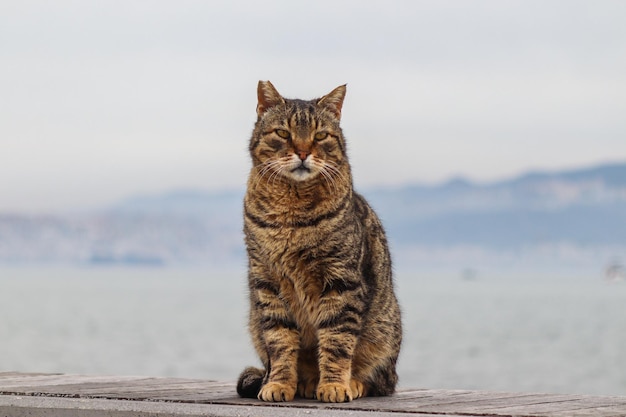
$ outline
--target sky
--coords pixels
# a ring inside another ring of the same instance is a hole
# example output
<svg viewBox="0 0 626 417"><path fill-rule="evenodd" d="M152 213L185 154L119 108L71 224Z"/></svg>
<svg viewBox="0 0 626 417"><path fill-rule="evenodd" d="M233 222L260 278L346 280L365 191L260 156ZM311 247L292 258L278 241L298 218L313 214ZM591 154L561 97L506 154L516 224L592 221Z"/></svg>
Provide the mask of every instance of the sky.
<svg viewBox="0 0 626 417"><path fill-rule="evenodd" d="M439 183L460 176L479 182L495 181L533 170L553 171L626 160L626 1L539 0L507 1L426 0L422 1L266 0L262 1L64 0L51 1L0 0L0 212L41 213L99 208L134 195L156 194L182 188L209 190L244 188L250 164L247 145L255 120L257 80L270 80L285 97L307 99L320 96L347 82L342 123L357 188Z"/></svg>

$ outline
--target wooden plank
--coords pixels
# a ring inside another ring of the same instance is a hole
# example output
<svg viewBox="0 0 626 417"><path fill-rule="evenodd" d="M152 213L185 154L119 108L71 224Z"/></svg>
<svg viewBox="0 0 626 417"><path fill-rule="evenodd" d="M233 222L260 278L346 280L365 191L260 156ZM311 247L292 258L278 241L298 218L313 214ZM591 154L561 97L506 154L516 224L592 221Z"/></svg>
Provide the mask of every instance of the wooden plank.
<svg viewBox="0 0 626 417"><path fill-rule="evenodd" d="M622 415L626 415L626 404L623 399L612 397L598 397L580 396L576 399L565 399L560 401L556 398L552 398L548 401L522 405L501 407L497 409L497 413L501 413L514 415L522 412L530 414L534 416L570 416L574 415L587 416L615 415L616 411L621 410Z"/></svg>
<svg viewBox="0 0 626 417"><path fill-rule="evenodd" d="M378 398L366 397L350 403L336 404L325 404L317 401L300 399L287 403L268 404L254 399L242 399L237 396L234 384L215 381L177 378L153 378L139 377L60 375L0 373L0 394L15 396L23 395L56 398L69 398L120 401L120 400L239 407L258 411L269 407L275 410L291 410L295 413L318 411L324 411L329 414L348 412L365 412L376 415L384 415L398 413L404 414L464 416L535 416L539 417L594 416L611 417L626 416L626 397L608 397L554 394L489 392L462 390L435 390L423 389L401 390L393 396Z"/></svg>
<svg viewBox="0 0 626 417"><path fill-rule="evenodd" d="M16 377L23 378L26 376L33 376L31 377L40 376L62 375L64 374L59 373L33 373L11 372L0 372L0 378L6 378L8 379L12 377Z"/></svg>
<svg viewBox="0 0 626 417"><path fill-rule="evenodd" d="M127 381L138 381L151 379L155 378L138 377L134 376L91 376L87 377L78 375L56 374L27 374L2 376L5 374L0 374L0 387L17 387L24 386L25 388L32 387L59 386L72 384L95 383L123 383Z"/></svg>
<svg viewBox="0 0 626 417"><path fill-rule="evenodd" d="M234 406L230 405L171 403L166 402L132 401L38 397L13 397L0 395L0 416L5 417L121 417L240 417L244 416L253 417L415 417L415 414L341 410L310 409L264 406ZM420 414L419 417L459 417L451 415Z"/></svg>

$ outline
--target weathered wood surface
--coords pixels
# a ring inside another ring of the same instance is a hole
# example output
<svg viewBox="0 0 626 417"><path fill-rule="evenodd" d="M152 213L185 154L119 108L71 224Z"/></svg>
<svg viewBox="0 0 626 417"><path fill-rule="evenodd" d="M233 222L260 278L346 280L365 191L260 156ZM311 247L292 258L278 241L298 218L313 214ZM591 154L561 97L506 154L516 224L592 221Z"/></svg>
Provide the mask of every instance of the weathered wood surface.
<svg viewBox="0 0 626 417"><path fill-rule="evenodd" d="M404 389L391 397L377 398L363 398L350 403L336 404L325 404L311 400L297 400L289 403L269 404L256 400L239 398L235 392L234 384L197 379L109 376L91 376L52 374L29 374L0 372L0 416L23 415L46 415L23 412L33 401L45 402L39 405L39 411L46 409L45 400L64 399L63 407L71 407L73 400L80 399L79 412L75 410L71 415L99 415L89 413L89 400L101 410L108 409L107 415L168 415L177 409L184 410L178 415L276 415L363 416L405 415L490 416L622 416L626 416L626 397L620 397L531 393L507 393L458 390ZM135 404L134 412L116 413L110 411L124 408L125 404ZM153 410L157 403L169 406L168 411L160 413ZM143 414L138 404L146 404Z"/></svg>

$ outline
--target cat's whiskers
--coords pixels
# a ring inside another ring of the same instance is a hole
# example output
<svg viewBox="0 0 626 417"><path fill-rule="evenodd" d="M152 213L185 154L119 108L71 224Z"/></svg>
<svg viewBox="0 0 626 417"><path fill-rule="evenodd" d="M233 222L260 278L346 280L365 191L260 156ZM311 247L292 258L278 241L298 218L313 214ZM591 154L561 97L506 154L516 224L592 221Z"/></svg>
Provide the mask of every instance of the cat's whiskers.
<svg viewBox="0 0 626 417"><path fill-rule="evenodd" d="M335 183L335 176L330 168L328 170L327 161L322 160L313 159L312 164L316 167L318 172L322 175L328 187L329 191L334 192L338 191Z"/></svg>
<svg viewBox="0 0 626 417"><path fill-rule="evenodd" d="M273 189L275 187L277 178L281 175L282 175L282 171L283 169L282 165L278 165L278 168L273 171L268 178L268 185L269 183Z"/></svg>
<svg viewBox="0 0 626 417"><path fill-rule="evenodd" d="M276 164L276 161L270 160L265 163L262 166L258 173L257 178L256 176L257 181L263 178L266 174L272 170L274 164Z"/></svg>
<svg viewBox="0 0 626 417"><path fill-rule="evenodd" d="M322 167L318 167L318 171L324 180L326 184L328 189L332 192L335 188L331 178L330 178L328 174Z"/></svg>
<svg viewBox="0 0 626 417"><path fill-rule="evenodd" d="M254 185L255 187L265 175L272 170L274 165L278 162L276 159L269 159L261 164L255 176L255 180Z"/></svg>
<svg viewBox="0 0 626 417"><path fill-rule="evenodd" d="M334 180L330 174L324 169L320 169L319 171L320 173L323 177L328 187L329 191L333 192L331 193L336 193L337 190L335 185Z"/></svg>
<svg viewBox="0 0 626 417"><path fill-rule="evenodd" d="M348 175L340 170L338 166L332 161L324 161L324 165L323 168L328 172L331 177L333 177L333 181L338 180L345 182L350 182L350 179Z"/></svg>
<svg viewBox="0 0 626 417"><path fill-rule="evenodd" d="M286 171L290 168L290 163L291 157L283 157L278 159L276 165L277 167L268 179L268 183L271 183L271 187L275 187L277 181L280 177L284 176Z"/></svg>
<svg viewBox="0 0 626 417"><path fill-rule="evenodd" d="M258 169L253 185L255 188L264 177L268 176L268 182L273 176L277 170L277 166L280 170L281 163L280 158L271 158L261 164L261 167Z"/></svg>

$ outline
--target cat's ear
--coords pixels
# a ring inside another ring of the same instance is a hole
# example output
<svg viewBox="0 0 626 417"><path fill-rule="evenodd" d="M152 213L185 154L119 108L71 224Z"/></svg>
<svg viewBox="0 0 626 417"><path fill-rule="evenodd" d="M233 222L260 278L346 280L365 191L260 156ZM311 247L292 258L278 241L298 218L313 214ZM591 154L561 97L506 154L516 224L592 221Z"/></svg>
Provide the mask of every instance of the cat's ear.
<svg viewBox="0 0 626 417"><path fill-rule="evenodd" d="M275 88L270 81L259 81L257 91L258 99L257 110L257 114L260 118L268 109L277 105L285 103L284 99L278 92Z"/></svg>
<svg viewBox="0 0 626 417"><path fill-rule="evenodd" d="M334 113L338 120L339 118L340 120L342 107L344 99L346 92L346 86L345 84L336 88L331 92L318 100L317 104L325 107L333 113Z"/></svg>

